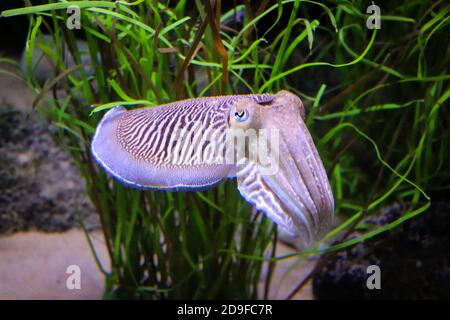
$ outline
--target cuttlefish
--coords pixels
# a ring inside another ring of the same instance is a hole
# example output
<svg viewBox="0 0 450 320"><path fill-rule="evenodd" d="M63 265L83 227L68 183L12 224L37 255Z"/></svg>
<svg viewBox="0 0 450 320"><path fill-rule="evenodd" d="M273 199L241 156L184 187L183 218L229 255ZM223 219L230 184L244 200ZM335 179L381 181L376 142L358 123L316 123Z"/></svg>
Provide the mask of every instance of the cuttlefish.
<svg viewBox="0 0 450 320"><path fill-rule="evenodd" d="M208 97L189 99L152 107L145 107L127 111L124 107L118 106L108 111L97 126L91 149L94 158L111 176L127 186L146 189L179 190L204 189L215 185L228 178L236 178L239 192L255 209L264 213L286 233L294 237L301 236L309 244L328 228L333 218L334 210L334 201L327 175L312 138L305 124L305 110L299 97L287 91L281 91L276 94L257 94Z"/></svg>

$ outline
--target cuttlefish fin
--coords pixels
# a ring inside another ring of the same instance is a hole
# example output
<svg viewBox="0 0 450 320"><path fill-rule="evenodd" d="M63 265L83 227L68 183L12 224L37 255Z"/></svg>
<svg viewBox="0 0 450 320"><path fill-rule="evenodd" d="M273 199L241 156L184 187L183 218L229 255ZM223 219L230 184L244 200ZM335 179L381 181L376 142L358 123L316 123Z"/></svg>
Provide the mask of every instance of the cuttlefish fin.
<svg viewBox="0 0 450 320"><path fill-rule="evenodd" d="M213 186L227 178L232 166L223 164L193 165L184 162L172 164L169 157L176 152L171 149L177 144L169 125L176 121L181 121L181 117L170 117L163 114L164 109L158 107L143 109L140 114L118 106L108 111L98 125L91 146L91 151L94 158L107 173L122 183L130 187L143 189L178 190L201 190ZM123 144L119 139L125 135L120 124L124 117L136 117L127 136L133 136ZM154 157L149 160L141 156L141 151L151 147L158 149L156 153L162 157ZM151 141L162 141L166 139L167 143L151 143ZM145 121L153 118L158 117L158 121ZM165 162L161 160L163 156L167 156ZM155 164L159 159L162 165Z"/></svg>

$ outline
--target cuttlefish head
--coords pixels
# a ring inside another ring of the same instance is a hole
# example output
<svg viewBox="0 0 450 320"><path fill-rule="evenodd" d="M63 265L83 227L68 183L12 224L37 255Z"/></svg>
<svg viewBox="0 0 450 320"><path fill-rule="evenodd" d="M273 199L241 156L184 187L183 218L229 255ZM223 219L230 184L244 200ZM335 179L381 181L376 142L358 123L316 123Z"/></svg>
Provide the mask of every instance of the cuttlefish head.
<svg viewBox="0 0 450 320"><path fill-rule="evenodd" d="M300 236L305 240L305 244L309 244L328 228L333 218L334 210L334 200L326 173L314 143L304 121L305 113L303 105L299 97L287 91L281 91L272 96L272 100L258 103L251 99L243 99L239 101L230 109L229 118L229 126L232 131L244 131L244 137L248 140L237 159L236 173L239 191L246 200L265 213L284 231L292 236Z"/></svg>

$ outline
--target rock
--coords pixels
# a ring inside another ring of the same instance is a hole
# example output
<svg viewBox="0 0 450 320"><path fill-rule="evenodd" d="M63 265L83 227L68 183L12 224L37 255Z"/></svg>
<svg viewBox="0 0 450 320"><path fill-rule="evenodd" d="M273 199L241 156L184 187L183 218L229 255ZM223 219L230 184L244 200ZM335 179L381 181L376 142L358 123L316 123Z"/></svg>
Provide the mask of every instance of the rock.
<svg viewBox="0 0 450 320"><path fill-rule="evenodd" d="M9 107L29 114L32 110L32 105L36 95L36 93L29 89L25 80L20 75L21 72L18 63L13 63L14 59L9 62L0 62L0 108ZM1 54L0 58L3 58Z"/></svg>
<svg viewBox="0 0 450 320"><path fill-rule="evenodd" d="M69 154L63 151L52 139L47 127L33 114L26 115L22 113L11 109L3 108L0 112L0 233L10 233L22 230L36 229L43 231L62 231L78 225L77 221L78 217L84 220L90 230L100 227L98 216L86 195L84 182L77 168L71 159Z"/></svg>
<svg viewBox="0 0 450 320"><path fill-rule="evenodd" d="M351 247L337 254L313 279L313 292L316 299L449 299L450 292L450 203L434 203L427 211L389 231L381 234L365 242ZM398 204L381 211L378 216L366 219L366 223L378 225L385 225L401 216L406 209ZM366 285L366 281L371 274L366 273L368 265L379 265L381 273L381 289L369 290ZM358 236L360 232L354 232L353 237Z"/></svg>

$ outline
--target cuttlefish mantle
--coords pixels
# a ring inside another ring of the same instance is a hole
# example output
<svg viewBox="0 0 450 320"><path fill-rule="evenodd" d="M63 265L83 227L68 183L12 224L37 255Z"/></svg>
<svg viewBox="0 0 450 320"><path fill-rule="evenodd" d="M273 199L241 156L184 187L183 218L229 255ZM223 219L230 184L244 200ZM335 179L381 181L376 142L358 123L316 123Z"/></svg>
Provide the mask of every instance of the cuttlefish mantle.
<svg viewBox="0 0 450 320"><path fill-rule="evenodd" d="M97 126L91 148L94 158L106 172L127 186L146 189L179 190L201 189L213 186L228 178L236 178L240 194L258 210L263 212L282 229L291 236L302 236L308 244L330 226L334 212L334 200L326 173L316 148L304 121L305 110L299 97L287 91L281 91L276 94L235 95L189 99L158 106L128 110L119 106L108 111Z"/></svg>

